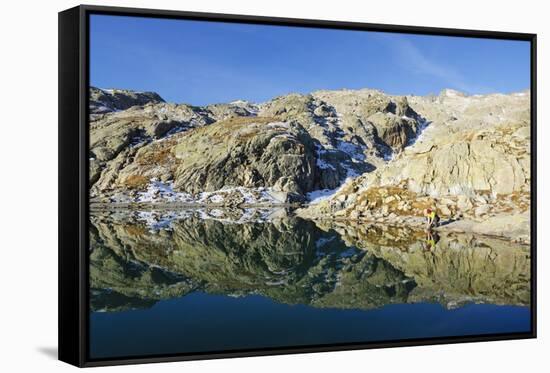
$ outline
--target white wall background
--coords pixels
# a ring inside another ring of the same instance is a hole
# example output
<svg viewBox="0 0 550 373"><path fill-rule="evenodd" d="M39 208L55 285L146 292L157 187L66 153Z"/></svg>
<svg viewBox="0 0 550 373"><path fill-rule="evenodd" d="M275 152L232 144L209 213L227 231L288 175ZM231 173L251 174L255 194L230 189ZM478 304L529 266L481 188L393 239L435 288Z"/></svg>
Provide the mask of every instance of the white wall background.
<svg viewBox="0 0 550 373"><path fill-rule="evenodd" d="M34 371L68 371L73 368L56 360L57 334L57 12L76 5L77 1L37 1L9 0L2 3L0 29L0 108L0 349L0 369L4 372ZM373 1L341 0L336 1L260 0L206 0L194 1L156 0L96 1L88 0L92 4L305 18L525 32L538 33L538 142L539 227L538 258L539 339L534 340L480 343L299 355L118 367L109 369L122 372L168 371L205 372L233 371L246 372L275 372L306 371L326 372L360 370L364 371L481 372L535 372L550 367L548 305L549 257L547 252L550 239L545 234L549 220L550 200L546 192L550 175L543 167L550 164L550 136L548 108L550 80L550 26L545 2L540 0L506 1L459 0L454 2L411 0Z"/></svg>

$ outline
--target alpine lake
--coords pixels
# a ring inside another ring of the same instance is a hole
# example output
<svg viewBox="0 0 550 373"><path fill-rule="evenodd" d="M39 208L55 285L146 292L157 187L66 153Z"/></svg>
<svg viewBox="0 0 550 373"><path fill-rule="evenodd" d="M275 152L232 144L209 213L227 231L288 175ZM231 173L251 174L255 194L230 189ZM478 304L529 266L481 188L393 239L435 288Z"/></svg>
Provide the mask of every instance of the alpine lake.
<svg viewBox="0 0 550 373"><path fill-rule="evenodd" d="M315 222L294 217L291 211L263 209L179 209L138 211L126 210L92 211L90 215L89 288L89 356L94 359L242 350L395 341L402 340L528 332L531 328L530 291L530 247L491 237L468 234L430 234L405 227L334 221Z"/></svg>

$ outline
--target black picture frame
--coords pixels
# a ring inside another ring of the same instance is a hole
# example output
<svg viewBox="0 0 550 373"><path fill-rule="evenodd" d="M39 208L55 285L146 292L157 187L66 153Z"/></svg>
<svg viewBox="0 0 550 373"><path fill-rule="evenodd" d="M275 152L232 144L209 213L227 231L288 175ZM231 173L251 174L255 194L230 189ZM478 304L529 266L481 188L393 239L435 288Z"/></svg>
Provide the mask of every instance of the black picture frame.
<svg viewBox="0 0 550 373"><path fill-rule="evenodd" d="M252 16L175 11L81 5L59 13L59 165L59 244L58 249L59 271L58 303L59 307L59 360L81 367L223 358L378 348L536 338L537 311L536 280L536 129L537 107L536 64L536 34L376 24L349 22ZM405 340L387 342L359 343L276 348L170 355L164 355L95 360L88 357L88 218L89 214L88 197L88 140L89 35L88 24L90 14L101 14L127 16L259 24L404 33L529 41L531 48L531 241L531 331L526 333L501 334Z"/></svg>

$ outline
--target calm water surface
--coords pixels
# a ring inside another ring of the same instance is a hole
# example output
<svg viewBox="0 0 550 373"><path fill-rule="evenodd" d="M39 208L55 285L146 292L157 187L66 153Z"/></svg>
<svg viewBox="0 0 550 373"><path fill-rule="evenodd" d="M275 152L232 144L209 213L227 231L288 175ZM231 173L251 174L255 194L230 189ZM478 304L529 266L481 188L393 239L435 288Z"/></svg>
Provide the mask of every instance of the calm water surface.
<svg viewBox="0 0 550 373"><path fill-rule="evenodd" d="M267 211L191 210L187 211L95 213L91 216L90 289L90 357L98 358L259 348L394 340L399 339L523 332L530 331L530 251L527 247L492 238L462 234L426 237L424 233L402 228L343 224L319 224L291 217L270 218Z"/></svg>

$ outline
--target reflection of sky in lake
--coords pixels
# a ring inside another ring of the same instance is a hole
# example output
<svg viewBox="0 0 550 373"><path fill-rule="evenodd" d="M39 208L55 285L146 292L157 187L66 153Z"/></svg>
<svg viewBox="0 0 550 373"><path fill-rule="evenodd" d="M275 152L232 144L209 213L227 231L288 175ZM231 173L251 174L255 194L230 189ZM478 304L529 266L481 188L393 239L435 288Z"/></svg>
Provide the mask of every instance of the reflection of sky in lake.
<svg viewBox="0 0 550 373"><path fill-rule="evenodd" d="M303 305L289 305L278 303L261 296L248 296L241 298L201 293L194 293L184 297L160 302L150 309L110 313L93 313L91 319L91 347L92 357L103 357L159 354L236 349L381 341L401 339L522 332L529 331L530 312L528 307L471 304L454 310L446 310L441 305L428 303L387 305L381 308L367 311L355 310L321 309Z"/></svg>

